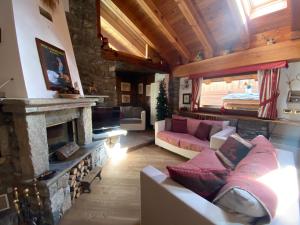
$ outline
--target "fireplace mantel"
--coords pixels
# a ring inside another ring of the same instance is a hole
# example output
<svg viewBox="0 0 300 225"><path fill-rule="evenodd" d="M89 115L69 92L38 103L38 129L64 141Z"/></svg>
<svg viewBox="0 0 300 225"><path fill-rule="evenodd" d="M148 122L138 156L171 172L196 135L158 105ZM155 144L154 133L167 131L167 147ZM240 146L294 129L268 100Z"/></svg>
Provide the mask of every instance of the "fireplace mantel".
<svg viewBox="0 0 300 225"><path fill-rule="evenodd" d="M1 99L0 101L3 106L3 112L23 113L27 114L32 113L37 113L53 111L68 109L77 108L81 108L94 106L96 101L99 99L95 98L89 98L67 99L60 98L54 99L31 99L21 98L17 99L11 98L4 98L6 99Z"/></svg>

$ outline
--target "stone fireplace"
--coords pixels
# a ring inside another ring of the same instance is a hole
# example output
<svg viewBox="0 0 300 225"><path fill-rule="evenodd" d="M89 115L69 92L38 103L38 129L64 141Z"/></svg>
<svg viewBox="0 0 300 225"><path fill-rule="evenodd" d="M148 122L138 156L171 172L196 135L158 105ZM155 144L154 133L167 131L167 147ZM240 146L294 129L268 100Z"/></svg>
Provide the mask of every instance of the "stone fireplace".
<svg viewBox="0 0 300 225"><path fill-rule="evenodd" d="M8 137L5 161L11 165L11 179L3 180L7 187L0 190L10 190L14 186L28 186L32 185L32 179L38 177L43 173L50 170L56 170L54 177L38 183L39 190L43 201L43 213L46 224L57 224L62 215L70 208L72 204L70 195L69 176L69 170L86 157L91 156L93 167L98 166L102 166L107 158L107 156L104 146L104 141L93 142L91 106L95 105L95 99L5 99L1 101L2 109L1 113L5 128L8 133ZM64 161L59 161L52 157L58 148L70 142L74 142L81 147L71 157ZM0 133L3 127L0 122ZM2 176L1 171L1 163L0 166L0 176ZM12 181L18 179L18 183Z"/></svg>

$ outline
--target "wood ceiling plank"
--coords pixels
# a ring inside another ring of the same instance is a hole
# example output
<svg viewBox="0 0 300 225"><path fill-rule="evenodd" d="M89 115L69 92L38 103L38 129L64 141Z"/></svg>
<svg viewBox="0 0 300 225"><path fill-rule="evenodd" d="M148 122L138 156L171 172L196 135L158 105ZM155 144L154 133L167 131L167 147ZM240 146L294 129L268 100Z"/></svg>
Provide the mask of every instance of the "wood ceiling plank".
<svg viewBox="0 0 300 225"><path fill-rule="evenodd" d="M102 3L115 15L117 19L123 22L131 32L137 36L138 36L145 42L154 49L159 52L159 50L155 44L139 29L138 28L120 9L110 0L102 0Z"/></svg>
<svg viewBox="0 0 300 225"><path fill-rule="evenodd" d="M211 43L206 36L207 28L206 24L202 21L196 19L198 13L196 12L195 7L196 6L193 6L191 2L184 0L175 0L181 12L184 16L188 22L194 32L202 45L204 49L205 57L209 58L213 57L213 53L214 51Z"/></svg>
<svg viewBox="0 0 300 225"><path fill-rule="evenodd" d="M291 8L291 20L292 24L291 35L291 39L299 39L300 37L300 21L299 17L300 5L300 1L298 0L290 0Z"/></svg>
<svg viewBox="0 0 300 225"><path fill-rule="evenodd" d="M172 70L175 77L182 77L194 74L198 74L202 73L218 71L240 67L244 66L253 65L261 63L266 63L284 60L291 61L300 61L300 40L296 40L292 41L291 40L279 43L250 49L239 52L233 53L228 55L215 57L201 61L187 64L176 67Z"/></svg>
<svg viewBox="0 0 300 225"><path fill-rule="evenodd" d="M115 3L119 3L111 0L102 0L103 5L104 5L116 16L117 20L119 20L123 22L130 31L130 32L139 37L145 42L153 49L154 49L159 56L161 58L170 63L169 57L164 52L164 50L157 45L136 25L137 21L132 20L129 15L124 13L124 11Z"/></svg>
<svg viewBox="0 0 300 225"><path fill-rule="evenodd" d="M136 1L139 5L152 20L164 35L181 54L185 59L190 60L192 59L191 53L189 51L181 41L176 34L172 28L168 23L164 17L156 6L152 1L153 0L136 0Z"/></svg>
<svg viewBox="0 0 300 225"><path fill-rule="evenodd" d="M120 33L129 41L133 44L134 44L137 49L139 49L140 52L145 52L145 50L146 42L138 36L131 32L123 22L123 21L118 19L113 12L109 10L106 6L107 5L102 4L101 7L101 17L102 17L116 30Z"/></svg>
<svg viewBox="0 0 300 225"><path fill-rule="evenodd" d="M101 26L103 30L104 30L112 36L121 44L126 47L126 49L133 54L138 55L136 56L144 57L144 52L141 52L133 43L128 40L117 30L112 26L102 17L101 18Z"/></svg>
<svg viewBox="0 0 300 225"><path fill-rule="evenodd" d="M238 6L236 1L234 0L227 0L227 4L234 21L237 30L238 28L239 32L239 36L238 39L240 39L240 41L245 48L249 48L250 44L250 37L248 25L246 20L244 25L244 23L243 22L241 14L240 14Z"/></svg>

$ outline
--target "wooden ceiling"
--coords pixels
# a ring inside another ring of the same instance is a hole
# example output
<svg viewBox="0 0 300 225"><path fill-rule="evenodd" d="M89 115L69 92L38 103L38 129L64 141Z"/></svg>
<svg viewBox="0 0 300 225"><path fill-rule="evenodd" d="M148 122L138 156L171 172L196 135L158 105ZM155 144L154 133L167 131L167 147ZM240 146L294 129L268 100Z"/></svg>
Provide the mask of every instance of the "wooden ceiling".
<svg viewBox="0 0 300 225"><path fill-rule="evenodd" d="M201 52L205 59L219 56L229 51L235 52L266 45L268 40L272 39L277 43L292 39L299 38L300 23L296 14L300 11L299 0L287 0L287 8L270 14L253 19L247 18L246 24L243 23L235 0L101 0L101 31L104 36L108 38L109 42L116 50L146 58L151 58L153 62L160 62L162 59L172 67L183 64L189 63L195 61L196 56Z"/></svg>

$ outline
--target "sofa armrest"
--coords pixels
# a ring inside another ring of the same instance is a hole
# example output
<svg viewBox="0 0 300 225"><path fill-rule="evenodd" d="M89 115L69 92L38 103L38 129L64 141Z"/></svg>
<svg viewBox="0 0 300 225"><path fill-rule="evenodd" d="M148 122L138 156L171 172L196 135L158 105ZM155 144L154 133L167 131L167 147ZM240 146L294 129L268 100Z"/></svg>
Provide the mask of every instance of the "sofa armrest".
<svg viewBox="0 0 300 225"><path fill-rule="evenodd" d="M185 224L192 225L197 225L230 224L227 220L228 214L221 209L205 199L193 192L170 179L168 176L155 168L151 166L147 166L140 172L141 192L141 225L181 225Z"/></svg>
<svg viewBox="0 0 300 225"><path fill-rule="evenodd" d="M227 127L221 131L217 133L212 136L211 135L210 144L210 148L216 150L218 150L223 144L230 135L236 133L236 128L234 127L229 126Z"/></svg>
<svg viewBox="0 0 300 225"><path fill-rule="evenodd" d="M165 130L165 120L160 120L162 121L156 121L155 124L155 138L157 136L157 132L158 133Z"/></svg>

